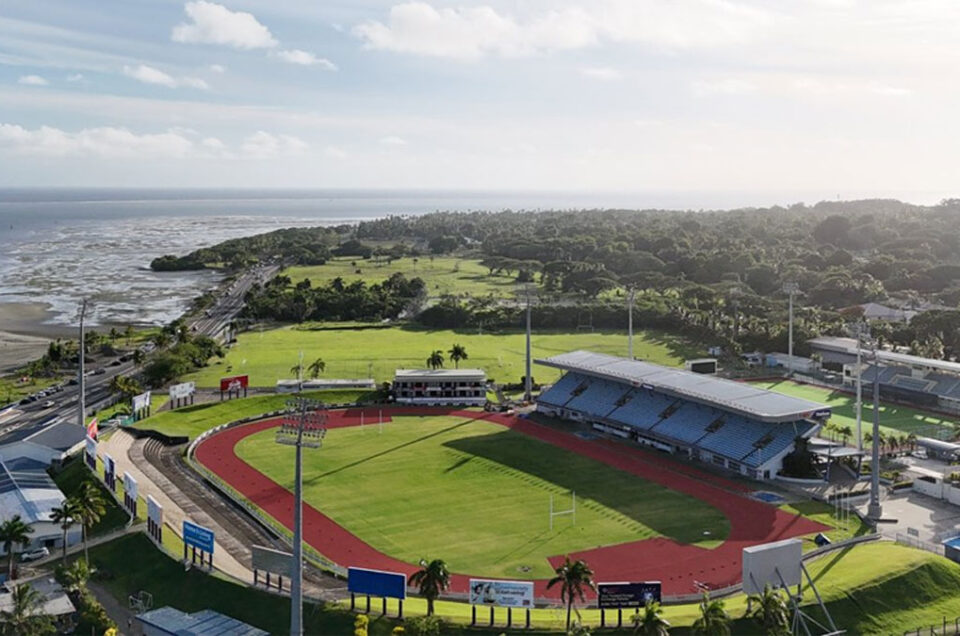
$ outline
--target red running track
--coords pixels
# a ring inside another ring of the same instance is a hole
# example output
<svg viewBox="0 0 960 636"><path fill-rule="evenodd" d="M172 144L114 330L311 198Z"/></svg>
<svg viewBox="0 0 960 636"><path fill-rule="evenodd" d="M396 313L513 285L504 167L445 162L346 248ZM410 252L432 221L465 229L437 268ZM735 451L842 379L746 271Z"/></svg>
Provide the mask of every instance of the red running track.
<svg viewBox="0 0 960 636"><path fill-rule="evenodd" d="M642 450L604 440L588 440L514 416L450 409L393 407L388 409L365 409L364 420L373 425L381 412L386 422L394 415L449 415L493 422L562 448L575 452L696 498L721 510L731 524L727 540L712 550L684 544L662 537L574 552L571 556L585 559L594 571L596 581L661 580L665 597L696 592L696 582L714 589L737 583L741 575L741 556L743 547L829 530L826 526L747 497L743 485ZM273 419L227 429L201 442L196 449L197 460L288 528L292 526L293 494L239 458L233 450L238 442L252 434L279 425L279 420ZM380 552L307 503L304 507L304 540L317 551L338 564L401 572L410 575L417 567ZM328 428L360 425L360 409L330 412ZM469 574L453 574L450 591L466 593ZM558 598L560 589L546 590L546 579L534 582L537 597ZM563 560L563 554L548 558L554 567Z"/></svg>

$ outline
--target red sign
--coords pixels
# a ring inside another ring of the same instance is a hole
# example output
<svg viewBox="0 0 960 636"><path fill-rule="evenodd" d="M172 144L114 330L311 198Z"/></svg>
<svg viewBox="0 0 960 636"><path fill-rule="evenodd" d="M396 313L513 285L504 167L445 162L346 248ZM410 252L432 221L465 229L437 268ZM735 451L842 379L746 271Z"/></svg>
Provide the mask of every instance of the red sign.
<svg viewBox="0 0 960 636"><path fill-rule="evenodd" d="M243 375L241 376L235 376L223 378L220 381L220 392L238 392L248 387L248 375Z"/></svg>
<svg viewBox="0 0 960 636"><path fill-rule="evenodd" d="M92 439L96 440L98 435L98 422L95 417L87 426L87 436Z"/></svg>

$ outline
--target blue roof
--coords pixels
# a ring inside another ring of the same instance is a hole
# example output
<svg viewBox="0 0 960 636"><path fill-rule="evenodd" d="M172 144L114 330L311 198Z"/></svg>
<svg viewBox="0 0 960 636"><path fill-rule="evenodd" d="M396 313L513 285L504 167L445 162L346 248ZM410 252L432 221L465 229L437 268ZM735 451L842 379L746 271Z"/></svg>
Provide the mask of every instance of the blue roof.
<svg viewBox="0 0 960 636"><path fill-rule="evenodd" d="M164 607L145 612L137 616L137 620L172 636L269 636L268 632L252 626L233 618L208 609L191 614L186 613L171 607Z"/></svg>

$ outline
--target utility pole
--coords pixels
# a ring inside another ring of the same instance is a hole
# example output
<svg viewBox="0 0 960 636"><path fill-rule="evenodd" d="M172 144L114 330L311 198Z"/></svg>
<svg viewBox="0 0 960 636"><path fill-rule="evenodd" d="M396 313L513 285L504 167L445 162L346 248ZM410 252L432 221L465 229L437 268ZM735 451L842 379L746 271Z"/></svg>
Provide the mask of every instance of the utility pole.
<svg viewBox="0 0 960 636"><path fill-rule="evenodd" d="M287 402L287 414L276 434L275 443L295 446L295 474L294 495L295 499L293 536L293 556L290 573L291 607L290 632L291 636L302 636L303 632L302 616L303 597L302 590L303 554L302 517L302 448L316 449L320 447L326 432L327 415L322 402L305 399L301 397Z"/></svg>
<svg viewBox="0 0 960 636"><path fill-rule="evenodd" d="M788 377L792 376L794 368L793 353L793 318L794 296L799 290L799 285L795 282L786 282L783 287L783 291L789 295L788 340Z"/></svg>
<svg viewBox="0 0 960 636"><path fill-rule="evenodd" d="M628 357L632 360L634 359L633 344L633 309L635 297L635 289L631 287L629 290L628 301Z"/></svg>
<svg viewBox="0 0 960 636"><path fill-rule="evenodd" d="M84 323L87 306L87 302L84 298L81 302L79 324L79 356L78 387L79 391L78 404L79 409L78 416L78 424L86 431L85 412L85 377L84 373L85 369L85 336Z"/></svg>
<svg viewBox="0 0 960 636"><path fill-rule="evenodd" d="M880 502L879 477L879 450L880 438L879 415L879 395L880 389L879 374L879 361L877 353L877 341L872 339L871 344L873 362L875 371L873 385L873 425L872 460L870 502L868 508L868 517L874 520L879 520L882 516L882 508Z"/></svg>

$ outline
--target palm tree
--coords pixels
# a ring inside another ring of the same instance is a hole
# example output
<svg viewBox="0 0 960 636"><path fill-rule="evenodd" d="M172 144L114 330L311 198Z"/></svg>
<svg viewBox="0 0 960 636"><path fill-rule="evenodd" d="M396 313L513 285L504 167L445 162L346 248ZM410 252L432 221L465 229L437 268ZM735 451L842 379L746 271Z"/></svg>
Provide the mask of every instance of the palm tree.
<svg viewBox="0 0 960 636"><path fill-rule="evenodd" d="M132 355L132 359L135 365L139 365L142 364L145 358L145 353L140 349L138 348L133 351Z"/></svg>
<svg viewBox="0 0 960 636"><path fill-rule="evenodd" d="M693 627L694 633L706 636L730 636L730 626L729 628L730 617L724 608L724 602L721 600L710 600L708 592L704 592L700 607L701 616L694 622Z"/></svg>
<svg viewBox="0 0 960 636"><path fill-rule="evenodd" d="M66 584L65 586L68 592L79 594L86 590L86 586L91 574L90 568L87 562L83 559L77 559L67 567L63 569L63 577Z"/></svg>
<svg viewBox="0 0 960 636"><path fill-rule="evenodd" d="M23 548L29 543L30 539L29 535L33 533L34 529L24 522L19 514L3 522L0 526L0 539L4 549L8 555L8 580L13 580L14 558L14 546L19 545Z"/></svg>
<svg viewBox="0 0 960 636"><path fill-rule="evenodd" d="M67 553L67 534L70 527L75 523L79 516L79 507L76 501L71 498L66 498L61 506L55 507L51 510L51 521L59 524L63 532L63 561L65 564Z"/></svg>
<svg viewBox="0 0 960 636"><path fill-rule="evenodd" d="M747 614L756 621L762 628L765 635L774 636L785 636L790 634L789 623L789 610L780 590L771 588L770 584L766 584L762 593L748 596L748 604L754 608Z"/></svg>
<svg viewBox="0 0 960 636"><path fill-rule="evenodd" d="M465 347L459 344L453 344L450 350L448 351L450 359L455 362L456 368L459 368L459 361L468 359L468 355Z"/></svg>
<svg viewBox="0 0 960 636"><path fill-rule="evenodd" d="M76 500L79 508L79 518L82 524L84 553L84 557L89 563L88 546L88 538L89 530L102 518L106 511L106 505L99 488L92 480L86 480L80 487L79 496Z"/></svg>
<svg viewBox="0 0 960 636"><path fill-rule="evenodd" d="M153 338L154 343L158 349L162 349L170 344L170 335L164 331L159 331Z"/></svg>
<svg viewBox="0 0 960 636"><path fill-rule="evenodd" d="M419 563L421 569L412 574L409 579L410 584L419 586L419 592L427 601L427 615L432 616L434 612L434 600L450 585L450 573L445 562L439 558L428 562L426 559L421 559Z"/></svg>
<svg viewBox="0 0 960 636"><path fill-rule="evenodd" d="M308 370L311 378L315 379L325 371L326 366L325 362L322 358L318 358L309 365Z"/></svg>
<svg viewBox="0 0 960 636"><path fill-rule="evenodd" d="M426 361L427 366L432 369L438 369L443 367L444 363L444 359L442 351L438 350L434 350L429 356Z"/></svg>
<svg viewBox="0 0 960 636"><path fill-rule="evenodd" d="M569 632L571 621L571 615L573 604L576 599L584 602L586 589L595 590L596 586L593 580L593 571L583 560L571 561L570 557L566 556L564 562L555 569L556 576L547 583L547 590L557 584L561 584L561 598L567 605L566 627Z"/></svg>
<svg viewBox="0 0 960 636"><path fill-rule="evenodd" d="M298 379L302 378L301 377L302 371L302 362L298 362L298 363L294 365L290 368L290 372Z"/></svg>
<svg viewBox="0 0 960 636"><path fill-rule="evenodd" d="M0 612L0 629L5 636L39 636L56 633L52 620L49 616L42 613L44 598L38 591L27 584L18 585L13 589L11 597L12 603L10 609Z"/></svg>
<svg viewBox="0 0 960 636"><path fill-rule="evenodd" d="M670 623L665 619L661 615L663 611L660 604L653 601L648 601L645 606L642 614L638 611L632 618L634 629L634 634L642 636L668 636L669 632Z"/></svg>
<svg viewBox="0 0 960 636"><path fill-rule="evenodd" d="M852 434L852 428L848 425L844 425L846 426L841 427L838 432L843 436L843 444L846 445L848 439Z"/></svg>

